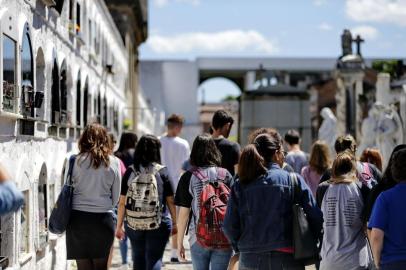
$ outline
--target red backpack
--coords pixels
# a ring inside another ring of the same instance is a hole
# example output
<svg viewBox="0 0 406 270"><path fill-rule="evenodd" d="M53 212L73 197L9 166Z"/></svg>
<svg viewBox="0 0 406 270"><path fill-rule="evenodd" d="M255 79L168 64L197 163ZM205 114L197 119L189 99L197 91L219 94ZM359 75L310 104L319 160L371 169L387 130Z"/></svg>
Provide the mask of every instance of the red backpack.
<svg viewBox="0 0 406 270"><path fill-rule="evenodd" d="M198 243L205 248L220 249L228 249L231 247L229 242L225 235L224 235L222 227L226 212L228 202L230 195L230 189L224 182L227 172L224 168L217 168L217 181L212 181L199 170L195 170L192 174L201 181L203 185L199 200L199 208L200 210L198 218L198 222L196 225L196 235Z"/></svg>

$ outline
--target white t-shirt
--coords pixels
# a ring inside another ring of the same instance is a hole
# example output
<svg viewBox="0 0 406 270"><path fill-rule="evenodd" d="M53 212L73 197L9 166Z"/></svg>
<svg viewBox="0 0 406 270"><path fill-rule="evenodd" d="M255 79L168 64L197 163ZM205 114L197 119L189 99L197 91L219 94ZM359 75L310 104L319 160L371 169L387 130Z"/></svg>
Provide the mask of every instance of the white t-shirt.
<svg viewBox="0 0 406 270"><path fill-rule="evenodd" d="M161 136L160 141L162 146L161 149L161 160L162 164L168 168L169 175L173 190L175 193L181 174L182 166L185 161L189 159L190 153L190 149L189 145L187 141L179 137L175 137Z"/></svg>

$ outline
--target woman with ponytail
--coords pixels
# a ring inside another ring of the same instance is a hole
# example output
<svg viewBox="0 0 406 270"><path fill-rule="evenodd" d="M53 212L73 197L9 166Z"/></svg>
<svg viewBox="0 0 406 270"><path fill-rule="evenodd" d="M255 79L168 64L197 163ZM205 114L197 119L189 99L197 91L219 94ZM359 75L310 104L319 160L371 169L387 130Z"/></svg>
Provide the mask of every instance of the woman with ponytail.
<svg viewBox="0 0 406 270"><path fill-rule="evenodd" d="M66 232L67 260L76 259L78 270L92 270L107 269L107 265L110 249L113 243L115 227L113 219L113 209L117 204L119 198L121 181L120 164L118 158L111 155L111 144L105 128L98 124L90 124L85 129L78 143L79 151L74 164L72 174L73 187L74 187L71 216Z"/></svg>
<svg viewBox="0 0 406 270"><path fill-rule="evenodd" d="M296 188L300 189L300 194L295 194L296 199L303 208L308 217L308 220L316 238L321 230L322 220L322 215L320 210L316 205L311 191L304 181L301 176L287 172L281 169L284 162L284 154L281 136L276 132L258 134L243 150L239 160L238 171L239 179L232 187L230 198L223 227L226 235L229 239L235 252L239 254L239 269L246 270L284 269L305 270L304 264L294 260L293 253L292 225L293 187L292 178L296 177L297 181Z"/></svg>

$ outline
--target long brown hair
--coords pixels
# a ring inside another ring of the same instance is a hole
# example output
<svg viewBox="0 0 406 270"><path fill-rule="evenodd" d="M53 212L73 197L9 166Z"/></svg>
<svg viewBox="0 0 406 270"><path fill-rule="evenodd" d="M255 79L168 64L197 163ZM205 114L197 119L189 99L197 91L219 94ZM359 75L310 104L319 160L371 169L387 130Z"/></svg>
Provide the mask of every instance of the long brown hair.
<svg viewBox="0 0 406 270"><path fill-rule="evenodd" d="M351 150L346 150L346 151L339 153L333 163L332 170L332 179L333 183L351 183L357 180L356 173L356 160Z"/></svg>
<svg viewBox="0 0 406 270"><path fill-rule="evenodd" d="M266 172L265 162L263 157L259 154L254 144L249 144L244 147L240 156L238 168L238 175L240 180L242 184L247 184L251 182Z"/></svg>
<svg viewBox="0 0 406 270"><path fill-rule="evenodd" d="M322 174L329 168L331 164L329 147L325 142L318 140L312 145L309 162L310 167L315 170L318 174Z"/></svg>
<svg viewBox="0 0 406 270"><path fill-rule="evenodd" d="M366 162L370 163L374 165L381 171L382 171L382 157L378 149L368 148L362 152L360 159L361 162Z"/></svg>
<svg viewBox="0 0 406 270"><path fill-rule="evenodd" d="M269 162L272 162L272 159L277 150L281 148L282 141L281 137L279 133L276 132L271 134L269 133L264 133L258 134L251 144L247 145L243 150L241 154L238 166L238 173L240 180L242 184L247 184L257 179L261 175L267 171L266 166Z"/></svg>
<svg viewBox="0 0 406 270"><path fill-rule="evenodd" d="M80 155L86 155L86 160L89 156L90 160L90 166L96 169L103 165L107 168L110 164L109 155L111 151L110 139L105 128L99 124L93 123L86 126L83 133L80 138L78 144Z"/></svg>

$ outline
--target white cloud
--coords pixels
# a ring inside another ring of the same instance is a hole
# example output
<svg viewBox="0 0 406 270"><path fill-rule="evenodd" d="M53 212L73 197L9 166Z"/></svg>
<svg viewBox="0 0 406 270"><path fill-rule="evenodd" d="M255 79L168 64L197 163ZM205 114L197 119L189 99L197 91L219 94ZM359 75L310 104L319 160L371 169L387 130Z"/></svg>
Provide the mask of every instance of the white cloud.
<svg viewBox="0 0 406 270"><path fill-rule="evenodd" d="M326 4L327 0L313 0L313 5L317 6L321 6L325 4Z"/></svg>
<svg viewBox="0 0 406 270"><path fill-rule="evenodd" d="M272 54L278 51L276 44L258 32L253 30L248 31L238 30L227 30L229 31L213 32L197 32L180 34L172 36L153 35L148 38L147 45L149 47L156 53L186 53L194 51L205 52L248 52Z"/></svg>
<svg viewBox="0 0 406 270"><path fill-rule="evenodd" d="M332 30L332 26L329 24L325 22L322 23L318 25L318 29L325 31L329 31Z"/></svg>
<svg viewBox="0 0 406 270"><path fill-rule="evenodd" d="M351 32L354 38L356 35L360 35L363 39L369 40L373 40L377 38L379 34L378 30L375 28L370 26L364 25L360 25L362 26L358 26L351 29Z"/></svg>
<svg viewBox="0 0 406 270"><path fill-rule="evenodd" d="M154 0L154 5L159 8L162 8L166 6L171 3L181 3L188 4L196 6L200 4L200 0Z"/></svg>
<svg viewBox="0 0 406 270"><path fill-rule="evenodd" d="M355 21L362 22L378 22L391 23L402 26L406 26L406 0L346 0L346 13L348 17Z"/></svg>

